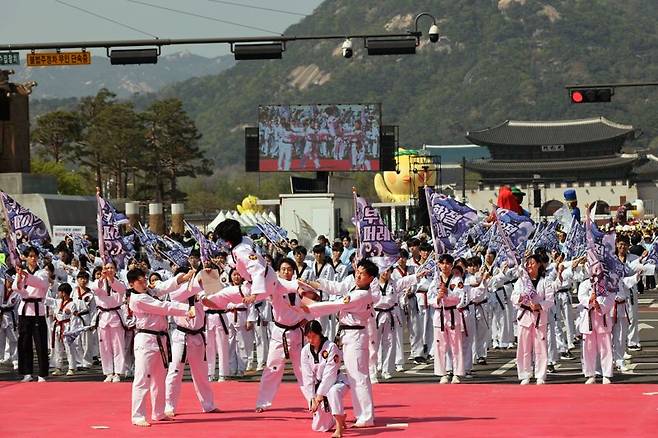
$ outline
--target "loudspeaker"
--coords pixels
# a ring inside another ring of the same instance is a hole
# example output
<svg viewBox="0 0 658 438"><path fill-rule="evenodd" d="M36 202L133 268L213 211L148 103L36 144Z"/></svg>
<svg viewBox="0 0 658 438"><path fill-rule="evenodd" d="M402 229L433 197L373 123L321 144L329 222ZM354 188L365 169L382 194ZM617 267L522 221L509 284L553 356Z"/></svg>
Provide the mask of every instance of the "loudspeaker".
<svg viewBox="0 0 658 438"><path fill-rule="evenodd" d="M430 223L427 202L424 186L418 189L418 205L416 211L416 225L424 226L429 227Z"/></svg>
<svg viewBox="0 0 658 438"><path fill-rule="evenodd" d="M380 132L380 171L396 171L396 166L395 157L398 147L399 141L398 130L398 126L388 125L382 125Z"/></svg>
<svg viewBox="0 0 658 438"><path fill-rule="evenodd" d="M256 127L245 127L245 168L246 172L259 172L259 129Z"/></svg>
<svg viewBox="0 0 658 438"><path fill-rule="evenodd" d="M535 188L537 189L533 189L533 207L536 208L540 208L542 207L541 196L541 189Z"/></svg>
<svg viewBox="0 0 658 438"><path fill-rule="evenodd" d="M10 106L11 102L10 98L6 96L4 91L0 89L0 121L11 121L11 115Z"/></svg>

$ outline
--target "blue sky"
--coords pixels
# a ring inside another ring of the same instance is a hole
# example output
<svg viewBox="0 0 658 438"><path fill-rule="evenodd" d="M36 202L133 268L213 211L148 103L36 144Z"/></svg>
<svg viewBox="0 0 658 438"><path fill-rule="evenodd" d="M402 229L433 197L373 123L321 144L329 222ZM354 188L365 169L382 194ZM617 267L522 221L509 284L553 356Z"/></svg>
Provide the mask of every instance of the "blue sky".
<svg viewBox="0 0 658 438"><path fill-rule="evenodd" d="M225 2L221 0L59 0L3 0L0 43L22 43L122 39L135 39L152 38L149 34L162 38L184 38L262 36L273 35L262 30L251 29L156 8L143 3L177 10L282 33L288 26L301 20L304 16L243 7L247 5L293 12L297 14L308 15L320 4L322 0L234 0ZM163 55L183 50L211 57L229 53L228 45L198 45L198 46L163 47ZM101 19L66 5L61 2L93 12L142 31L146 34Z"/></svg>

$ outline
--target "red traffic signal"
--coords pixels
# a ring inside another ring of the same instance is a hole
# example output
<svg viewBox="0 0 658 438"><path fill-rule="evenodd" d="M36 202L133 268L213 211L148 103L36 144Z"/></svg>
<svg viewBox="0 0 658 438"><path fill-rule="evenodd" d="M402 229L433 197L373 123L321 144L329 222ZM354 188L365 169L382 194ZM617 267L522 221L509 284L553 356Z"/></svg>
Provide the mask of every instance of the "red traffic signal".
<svg viewBox="0 0 658 438"><path fill-rule="evenodd" d="M591 103L610 102L611 98L614 93L614 88L583 88L581 89L573 89L569 90L571 103L577 104L584 103Z"/></svg>

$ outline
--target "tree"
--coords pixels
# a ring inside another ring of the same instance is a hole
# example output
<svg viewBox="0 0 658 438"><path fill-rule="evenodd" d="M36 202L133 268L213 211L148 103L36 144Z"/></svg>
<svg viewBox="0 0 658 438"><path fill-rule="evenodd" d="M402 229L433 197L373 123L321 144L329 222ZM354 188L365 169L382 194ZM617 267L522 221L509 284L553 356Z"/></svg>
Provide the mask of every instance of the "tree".
<svg viewBox="0 0 658 438"><path fill-rule="evenodd" d="M61 162L45 161L34 158L31 162L31 170L33 174L51 175L57 178L58 193L65 195L90 195L94 193L94 188L90 185L89 176L82 172L77 172L72 170L68 170Z"/></svg>
<svg viewBox="0 0 658 438"><path fill-rule="evenodd" d="M212 171L212 161L206 158L198 145L198 141L201 137L194 123L182 107L182 102L175 98L156 101L150 105L142 115L146 128L147 160L151 166L151 175L155 183L156 201L161 202L166 198L174 202L183 199L185 194L178 190L177 183L178 178L184 176L210 175ZM169 184L169 190L164 189L166 179Z"/></svg>
<svg viewBox="0 0 658 438"><path fill-rule="evenodd" d="M36 127L32 132L32 142L40 147L40 155L47 159L51 159L56 163L60 163L69 157L73 152L73 145L81 139L82 129L82 121L77 113L69 111L54 111L43 115L37 118L36 123Z"/></svg>
<svg viewBox="0 0 658 438"><path fill-rule="evenodd" d="M100 188L102 194L102 175L103 167L101 151L88 141L89 132L93 125L97 116L107 107L114 103L116 95L103 87L95 96L85 97L81 99L78 109L83 128L82 133L82 139L74 148L75 161L82 165L89 167L95 174L96 187Z"/></svg>
<svg viewBox="0 0 658 438"><path fill-rule="evenodd" d="M109 178L109 196L113 197L124 198L128 196L127 189L130 172L135 172L141 161L141 154L144 144L144 129L140 118L133 108L132 103L116 103L112 102L102 108L94 118L88 129L87 136L87 143L98 153L97 160L104 170L104 174Z"/></svg>

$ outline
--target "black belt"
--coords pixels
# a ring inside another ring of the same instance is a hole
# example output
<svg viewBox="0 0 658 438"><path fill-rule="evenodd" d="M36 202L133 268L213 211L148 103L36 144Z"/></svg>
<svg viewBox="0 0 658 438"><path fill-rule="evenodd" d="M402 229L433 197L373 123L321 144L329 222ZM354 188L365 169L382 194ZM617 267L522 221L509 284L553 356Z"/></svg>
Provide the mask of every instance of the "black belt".
<svg viewBox="0 0 658 438"><path fill-rule="evenodd" d="M89 309L87 309L81 312L78 312L76 316L78 318L82 321L83 326L85 325L85 321L82 317L82 316L87 315L89 315Z"/></svg>
<svg viewBox="0 0 658 438"><path fill-rule="evenodd" d="M451 306L447 307L443 306L440 309L440 323L441 323L440 327L442 332L444 331L444 310L450 310L451 314L451 329L454 330L455 328L455 320L454 311L456 310L457 306Z"/></svg>
<svg viewBox="0 0 658 438"><path fill-rule="evenodd" d="M331 412L330 407L328 400L329 399L325 396L323 396L323 408L325 411L326 412ZM322 381L320 380L316 382L315 387L315 391L316 393Z"/></svg>
<svg viewBox="0 0 658 438"><path fill-rule="evenodd" d="M395 305L388 308L374 308L375 311L378 312L376 316L376 327L379 328L379 323L380 317L381 317L386 313L392 313L395 307ZM391 328L393 329L395 326L394 319L396 318L391 317Z"/></svg>
<svg viewBox="0 0 658 438"><path fill-rule="evenodd" d="M98 329L99 322L100 316L100 312L108 312L115 311L119 317L121 324L125 331L129 329L124 325L124 323L120 313L118 312L121 310L121 306L118 306L110 308L104 308L100 306L96 306L99 311L99 312L96 316L96 321L94 327L95 330Z"/></svg>
<svg viewBox="0 0 658 438"><path fill-rule="evenodd" d="M507 296L504 287L500 287L495 290L494 294L496 298L496 299L501 307L502 310L506 309L505 308L503 302L500 298L497 293L499 290L503 292L503 294L504 300L506 305L507 303Z"/></svg>
<svg viewBox="0 0 658 438"><path fill-rule="evenodd" d="M518 322L522 318L526 311L535 312L528 306L523 304L520 306L523 310L523 311L519 317L517 319ZM535 328L538 328L539 326L541 316L541 312L537 310L537 316L535 324Z"/></svg>
<svg viewBox="0 0 658 438"><path fill-rule="evenodd" d="M33 303L34 305L34 309L35 315L33 316L40 316L39 309L39 304L44 300L40 298L24 298L21 300L25 303ZM28 307L24 305L22 311L22 316L26 316L26 307Z"/></svg>
<svg viewBox="0 0 658 438"><path fill-rule="evenodd" d="M172 360L171 351L171 343L169 333L166 331L157 331L145 329L137 329L136 334L143 333L152 335L156 336L157 341L160 352L162 359L164 368L167 369L169 364ZM164 345L162 341L162 337L166 337L167 348L165 352Z"/></svg>
<svg viewBox="0 0 658 438"><path fill-rule="evenodd" d="M230 310L229 311L233 313L233 322L236 323L238 322L238 313L236 312L245 312L248 310L245 308L234 308Z"/></svg>
<svg viewBox="0 0 658 438"><path fill-rule="evenodd" d="M339 324L334 342L335 343L340 347L338 348L342 348L342 344L341 339L343 332L349 330L361 330L365 329L365 326L359 325L349 325Z"/></svg>
<svg viewBox="0 0 658 438"><path fill-rule="evenodd" d="M284 350L285 358L290 359L289 351L289 347L286 335L286 333L292 330L300 329L303 338L302 320L296 324L291 326L285 325L274 321L274 325L282 329L283 329L282 338L282 342Z"/></svg>
<svg viewBox="0 0 658 438"><path fill-rule="evenodd" d="M13 329L15 330L17 329L17 325L13 306L11 307L1 307L0 310L0 318L1 320L3 314L8 312L11 316Z"/></svg>
<svg viewBox="0 0 658 438"><path fill-rule="evenodd" d="M557 289L557 293L566 292L571 292L571 289L569 288L563 288L558 290Z"/></svg>
<svg viewBox="0 0 658 438"><path fill-rule="evenodd" d="M592 329L592 317L591 315L593 310L595 310L595 308L590 308L588 311L588 316L589 330L591 333ZM606 316L607 315L603 314L603 323L604 327L607 327L607 321Z"/></svg>
<svg viewBox="0 0 658 438"><path fill-rule="evenodd" d="M204 345L204 361L208 360L207 359L206 354L206 348L207 344L205 334L205 319L204 324L200 329L195 330L183 327L176 324L176 329L182 332L186 335L201 335ZM187 343L185 342L182 356L181 361L183 365L186 361Z"/></svg>
<svg viewBox="0 0 658 438"><path fill-rule="evenodd" d="M224 318L222 315L226 313L226 310L212 309L208 309L207 311L206 309L206 314L217 314L221 316L219 318L222 325L223 330L227 336L229 333L228 328L225 321L224 322Z"/></svg>

